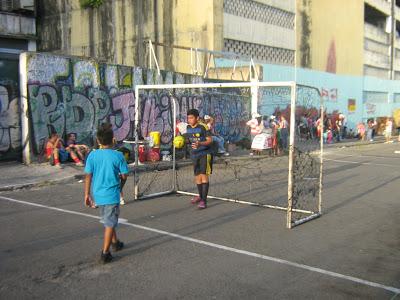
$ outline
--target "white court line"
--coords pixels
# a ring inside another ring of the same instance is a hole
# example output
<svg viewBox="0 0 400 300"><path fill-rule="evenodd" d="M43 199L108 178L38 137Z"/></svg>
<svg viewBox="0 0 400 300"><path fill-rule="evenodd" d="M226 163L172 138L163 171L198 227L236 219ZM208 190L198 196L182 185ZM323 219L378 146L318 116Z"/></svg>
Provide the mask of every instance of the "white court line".
<svg viewBox="0 0 400 300"><path fill-rule="evenodd" d="M327 152L329 153L324 153L324 155L330 156L334 156L351 157L369 158L371 158L394 159L398 159L398 156L387 156L369 155L355 155L349 154L333 153Z"/></svg>
<svg viewBox="0 0 400 300"><path fill-rule="evenodd" d="M185 236L161 230L127 222L119 222L122 224L135 228L168 236L198 244L203 245L222 250L262 259L268 261L290 266L309 271L333 277L368 286L390 291L396 294L400 294L400 288L393 287L350 276L326 270L319 268L297 263L282 259L235 248L230 247ZM78 212L40 204L0 196L0 199L11 202L33 206L44 208L51 210L87 217L95 219L100 219L100 217L85 213Z"/></svg>
<svg viewBox="0 0 400 300"><path fill-rule="evenodd" d="M340 160L324 158L324 161L330 161L343 163L354 164L365 165L382 166L398 168L400 167L400 165L386 164L375 163L361 162L352 161Z"/></svg>

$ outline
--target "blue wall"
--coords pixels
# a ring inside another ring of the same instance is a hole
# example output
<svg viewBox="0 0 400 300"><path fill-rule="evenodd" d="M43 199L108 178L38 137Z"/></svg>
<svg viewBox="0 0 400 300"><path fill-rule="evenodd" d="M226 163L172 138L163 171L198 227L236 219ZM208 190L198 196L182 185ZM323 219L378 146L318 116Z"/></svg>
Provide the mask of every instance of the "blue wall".
<svg viewBox="0 0 400 300"><path fill-rule="evenodd" d="M328 112L339 112L344 113L347 117L349 127L354 128L358 122L364 121L368 118L392 116L394 110L400 109L400 81L385 80L372 77L352 76L339 75L307 69L268 64L263 64L263 81L296 81L298 84L311 86L319 89L324 95L324 104ZM218 60L216 65L226 67L234 65L231 60ZM356 103L355 112L349 112L348 107L348 99L355 99ZM384 97L384 101L373 96L376 92L385 93ZM398 102L394 102L395 94L399 94L397 97ZM365 93L371 95L364 97Z"/></svg>

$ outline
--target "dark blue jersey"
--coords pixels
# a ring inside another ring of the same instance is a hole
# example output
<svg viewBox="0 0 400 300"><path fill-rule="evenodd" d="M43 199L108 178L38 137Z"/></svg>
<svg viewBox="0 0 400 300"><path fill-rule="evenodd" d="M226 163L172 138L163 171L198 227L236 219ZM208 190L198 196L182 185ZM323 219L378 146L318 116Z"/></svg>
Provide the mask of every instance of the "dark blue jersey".
<svg viewBox="0 0 400 300"><path fill-rule="evenodd" d="M187 131L185 135L187 139L190 144L189 147L191 150L191 154L192 158L194 158L212 153L212 150L211 145L205 146L200 146L196 149L191 149L191 144L197 141L202 142L206 141L206 137L211 136L211 134L206 125L199 123L198 123L193 127L190 125L187 126Z"/></svg>

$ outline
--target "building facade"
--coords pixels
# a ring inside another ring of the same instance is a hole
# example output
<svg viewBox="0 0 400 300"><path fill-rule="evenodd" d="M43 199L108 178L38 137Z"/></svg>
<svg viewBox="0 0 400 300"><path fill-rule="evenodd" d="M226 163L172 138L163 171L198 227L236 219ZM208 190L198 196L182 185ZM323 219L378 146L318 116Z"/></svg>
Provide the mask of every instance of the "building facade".
<svg viewBox="0 0 400 300"><path fill-rule="evenodd" d="M202 73L207 65L211 65L209 55L209 51L234 53L241 58L252 58L258 62L295 65L295 0L207 0L203 1L183 0L178 1L166 0L115 0L105 1L98 8L82 7L80 0L42 0L38 6L38 15L39 51L96 58L111 63L148 67L150 59L154 61L153 56L148 46L148 40L153 42L154 54L161 69L196 74Z"/></svg>
<svg viewBox="0 0 400 300"><path fill-rule="evenodd" d="M36 34L35 11L35 4L33 0L0 0L0 161L4 159L14 159L19 157L19 153L22 144L20 130L21 124L20 120L19 107L19 54L26 51L36 51Z"/></svg>
<svg viewBox="0 0 400 300"><path fill-rule="evenodd" d="M357 0L349 1L341 0L333 1L297 0L297 11L298 15L297 24L297 62L297 66L316 70L345 75L370 76L385 79L400 79L400 0Z"/></svg>
<svg viewBox="0 0 400 300"><path fill-rule="evenodd" d="M258 0L254 1L242 0L223 0L223 33L224 51L236 53L241 57L253 58L259 62L288 65L294 65L295 61L295 1L291 0Z"/></svg>

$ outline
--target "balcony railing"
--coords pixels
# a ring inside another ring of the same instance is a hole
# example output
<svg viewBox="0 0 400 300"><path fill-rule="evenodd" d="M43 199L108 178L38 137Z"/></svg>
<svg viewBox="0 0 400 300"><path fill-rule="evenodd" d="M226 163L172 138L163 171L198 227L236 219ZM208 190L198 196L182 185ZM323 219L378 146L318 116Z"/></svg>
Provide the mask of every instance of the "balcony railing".
<svg viewBox="0 0 400 300"><path fill-rule="evenodd" d="M32 17L28 17L2 12L0 12L0 35L21 36L36 36L36 30L35 19Z"/></svg>
<svg viewBox="0 0 400 300"><path fill-rule="evenodd" d="M380 43L389 45L389 34L387 33L383 30L373 25L366 23L364 25L364 34L365 38L370 39L372 40Z"/></svg>
<svg viewBox="0 0 400 300"><path fill-rule="evenodd" d="M365 4L366 3L371 6L389 16L390 14L391 16L391 3L385 0L365 0Z"/></svg>
<svg viewBox="0 0 400 300"><path fill-rule="evenodd" d="M366 50L364 50L364 64L367 65L373 66L382 69L390 69L390 58L388 55L384 55L379 53Z"/></svg>

